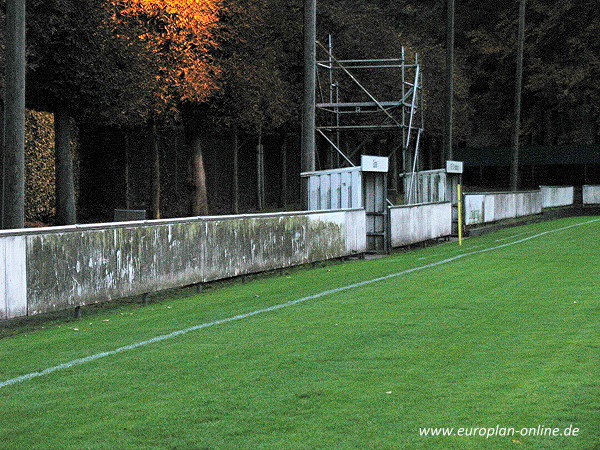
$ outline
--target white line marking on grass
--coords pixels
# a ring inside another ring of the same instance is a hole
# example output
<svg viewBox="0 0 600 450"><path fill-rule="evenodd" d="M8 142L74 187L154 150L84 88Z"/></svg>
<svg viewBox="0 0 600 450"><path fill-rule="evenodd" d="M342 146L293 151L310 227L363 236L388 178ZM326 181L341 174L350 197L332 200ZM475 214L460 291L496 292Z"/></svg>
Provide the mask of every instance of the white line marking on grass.
<svg viewBox="0 0 600 450"><path fill-rule="evenodd" d="M430 259L439 256L439 252L435 254L423 257L417 258L417 260L421 260ZM463 250L469 250L477 248L482 247L482 245L473 245L475 246L464 247Z"/></svg>
<svg viewBox="0 0 600 450"><path fill-rule="evenodd" d="M527 233L520 233L518 234L517 234L506 237L499 239L494 240L497 242L498 242L511 239L515 237L521 236Z"/></svg>
<svg viewBox="0 0 600 450"><path fill-rule="evenodd" d="M0 388L19 383L35 378L50 374L57 371L94 361L98 359L159 342L205 328L239 320L291 306L310 300L356 288L425 269L434 267L454 261L467 256L492 251L560 231L600 221L600 219L594 219L588 221L544 232L515 241L488 248L460 254L443 260L391 274L337 288L332 289L266 308L210 322L204 323L163 335L108 351L77 359L36 372L31 373L0 382Z"/></svg>

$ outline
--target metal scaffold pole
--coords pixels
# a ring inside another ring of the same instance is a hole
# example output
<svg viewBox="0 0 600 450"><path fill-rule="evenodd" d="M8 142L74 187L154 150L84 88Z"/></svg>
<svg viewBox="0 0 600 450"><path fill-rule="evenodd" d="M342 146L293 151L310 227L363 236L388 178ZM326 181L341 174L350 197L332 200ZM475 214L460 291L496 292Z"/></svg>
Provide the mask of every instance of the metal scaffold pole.
<svg viewBox="0 0 600 450"><path fill-rule="evenodd" d="M315 61L316 75L315 90L319 85L320 100L315 102L315 110L309 110L305 103L304 126L312 125L319 139L329 146L328 162L331 169L339 165L352 167L357 165L360 154L365 151L372 155L385 153L390 159L392 166L390 173L393 177L389 193L394 199L398 198L399 171L408 172L418 166L419 148L424 127L422 108L422 74L418 54L414 54L414 61L408 63L404 46L400 58L360 59L340 59L334 53L333 37L329 35L327 44L316 41L317 48L325 57ZM394 86L382 84L380 75L375 75L376 71L396 73L401 79ZM411 188L410 174L404 173L406 191ZM315 115L314 122L308 123L306 112ZM390 145L388 139L396 137L400 142ZM327 90L319 81L324 81L329 85ZM305 98L314 91L305 91ZM377 137L380 143L372 145ZM351 141L358 136L361 141ZM317 149L308 146L308 139L305 148ZM305 129L304 138L309 133ZM303 158L307 157L303 149ZM387 145L383 150L381 144ZM314 145L314 139L309 142Z"/></svg>

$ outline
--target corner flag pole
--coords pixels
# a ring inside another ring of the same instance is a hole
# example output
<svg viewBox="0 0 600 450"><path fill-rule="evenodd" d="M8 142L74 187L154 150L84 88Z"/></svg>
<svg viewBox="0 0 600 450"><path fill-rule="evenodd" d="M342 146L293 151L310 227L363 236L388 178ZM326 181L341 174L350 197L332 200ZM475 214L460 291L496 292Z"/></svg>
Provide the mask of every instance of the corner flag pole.
<svg viewBox="0 0 600 450"><path fill-rule="evenodd" d="M462 245L462 239L463 235L462 230L462 221L463 223L462 216L462 188L461 184L458 184L457 188L458 196L458 239L459 245L463 246Z"/></svg>

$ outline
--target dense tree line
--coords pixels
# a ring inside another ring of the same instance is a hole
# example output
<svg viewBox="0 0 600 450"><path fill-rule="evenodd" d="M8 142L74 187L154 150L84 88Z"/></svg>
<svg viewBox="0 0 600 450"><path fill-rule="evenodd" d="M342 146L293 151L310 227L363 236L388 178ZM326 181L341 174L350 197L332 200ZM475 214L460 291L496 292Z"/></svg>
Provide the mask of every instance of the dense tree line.
<svg viewBox="0 0 600 450"><path fill-rule="evenodd" d="M27 107L54 114L57 195L56 223L74 223L76 219L72 130L81 131L81 183L88 193L80 198L89 220L106 218L107 210L116 207L136 207L151 210L151 216L197 214L279 206L298 200L284 194L296 191L296 167L302 91L302 5L301 1L271 0L28 0L27 32L28 36ZM522 140L531 144L598 143L599 134L600 8L597 2L527 0ZM318 2L318 40L326 42L328 33L335 37L336 51L342 58L398 57L402 46L420 54L424 72L426 140L424 165L438 166L442 160L445 0L323 0ZM456 1L455 121L454 129L456 145L508 144L512 110L518 1L482 1ZM398 79L384 76L376 80L383 93L394 89ZM111 193L98 211L88 207L102 191ZM333 163L327 152L318 155L319 168ZM377 147L384 137L373 136L373 151L386 151ZM4 36L0 34L0 62L4 57ZM105 182L93 179L111 171ZM278 199L269 193L274 190L285 192ZM3 25L5 5L3 1L0 16Z"/></svg>

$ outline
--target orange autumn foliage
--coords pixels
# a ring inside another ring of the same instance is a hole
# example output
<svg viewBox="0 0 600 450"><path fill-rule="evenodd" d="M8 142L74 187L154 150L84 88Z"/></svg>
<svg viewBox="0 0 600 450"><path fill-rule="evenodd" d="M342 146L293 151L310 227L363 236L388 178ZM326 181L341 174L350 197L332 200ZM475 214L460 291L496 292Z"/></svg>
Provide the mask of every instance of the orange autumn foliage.
<svg viewBox="0 0 600 450"><path fill-rule="evenodd" d="M219 30L218 12L222 6L220 0L112 0L115 7L114 19L121 24L130 25L138 31L137 39L142 40L159 62L156 77L157 96L163 105L155 105L160 109L181 101L205 101L218 87L218 80L221 71L211 52L218 47L216 37Z"/></svg>

